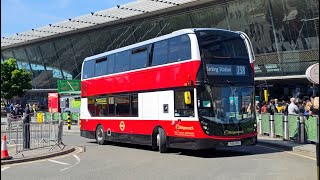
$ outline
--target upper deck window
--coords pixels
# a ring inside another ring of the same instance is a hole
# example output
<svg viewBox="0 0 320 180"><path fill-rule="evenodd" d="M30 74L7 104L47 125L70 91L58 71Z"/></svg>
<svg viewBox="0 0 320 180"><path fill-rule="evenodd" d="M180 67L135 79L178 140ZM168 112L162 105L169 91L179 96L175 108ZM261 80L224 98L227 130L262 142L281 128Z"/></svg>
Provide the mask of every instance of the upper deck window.
<svg viewBox="0 0 320 180"><path fill-rule="evenodd" d="M187 35L183 35L183 36L176 37L169 40L169 55L168 57L169 63L174 62L191 59L191 46L189 37Z"/></svg>
<svg viewBox="0 0 320 180"><path fill-rule="evenodd" d="M95 70L95 61L91 60L87 61L85 61L83 67L83 69L82 78L85 79L89 78L94 77L95 73L94 74Z"/></svg>
<svg viewBox="0 0 320 180"><path fill-rule="evenodd" d="M111 54L113 55L108 55L108 59L107 63L108 61L107 66L108 74L111 74L115 72L115 68L114 70L115 66L115 55Z"/></svg>
<svg viewBox="0 0 320 180"><path fill-rule="evenodd" d="M129 70L130 66L129 51L122 51L124 52L120 52L116 54L115 55L115 71L114 73L122 72L127 71Z"/></svg>
<svg viewBox="0 0 320 180"><path fill-rule="evenodd" d="M107 62L108 64L107 60L109 59L105 58L100 59L96 60L95 69L95 76L97 76L106 75L107 73Z"/></svg>
<svg viewBox="0 0 320 180"><path fill-rule="evenodd" d="M168 62L168 40L165 40L158 42L154 44L154 49L152 62L152 66L158 65L165 64Z"/></svg>
<svg viewBox="0 0 320 180"><path fill-rule="evenodd" d="M145 47L140 47L132 50L131 55L131 65L130 69L132 70L142 68L147 66L148 60L148 49L145 45Z"/></svg>
<svg viewBox="0 0 320 180"><path fill-rule="evenodd" d="M190 40L188 35L183 35L181 36L180 36L161 41L154 44L154 50L153 55L152 66L175 62L185 60L191 59L191 45Z"/></svg>
<svg viewBox="0 0 320 180"><path fill-rule="evenodd" d="M197 35L201 53L202 58L211 60L221 58L235 58L248 59L248 54L244 41L240 36L239 34L230 32L218 31L199 31L195 34Z"/></svg>

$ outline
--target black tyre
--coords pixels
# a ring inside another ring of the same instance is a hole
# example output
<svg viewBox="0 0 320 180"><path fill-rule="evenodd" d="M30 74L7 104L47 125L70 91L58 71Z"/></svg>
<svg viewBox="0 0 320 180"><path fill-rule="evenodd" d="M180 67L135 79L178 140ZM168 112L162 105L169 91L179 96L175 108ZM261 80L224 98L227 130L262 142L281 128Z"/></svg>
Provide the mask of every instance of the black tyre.
<svg viewBox="0 0 320 180"><path fill-rule="evenodd" d="M105 135L104 130L102 125L99 125L96 130L96 140L99 145L101 145L105 144L106 140L105 139Z"/></svg>
<svg viewBox="0 0 320 180"><path fill-rule="evenodd" d="M158 151L159 150L157 138L158 136L158 128L156 128L153 133L152 136L152 146L151 147L152 151Z"/></svg>
<svg viewBox="0 0 320 180"><path fill-rule="evenodd" d="M165 131L161 128L159 128L158 131L157 139L157 143L159 148L159 152L162 153L164 153L168 151L167 144L167 139Z"/></svg>

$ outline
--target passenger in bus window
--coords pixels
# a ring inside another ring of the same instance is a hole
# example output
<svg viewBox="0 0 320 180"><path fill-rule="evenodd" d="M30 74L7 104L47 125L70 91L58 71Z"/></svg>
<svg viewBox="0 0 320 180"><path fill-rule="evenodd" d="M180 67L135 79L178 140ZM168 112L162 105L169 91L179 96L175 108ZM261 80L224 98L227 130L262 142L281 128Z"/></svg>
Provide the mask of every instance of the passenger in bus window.
<svg viewBox="0 0 320 180"><path fill-rule="evenodd" d="M214 116L218 117L216 118L221 118L225 117L225 114L223 108L222 101L220 100L216 100L214 106L215 111Z"/></svg>

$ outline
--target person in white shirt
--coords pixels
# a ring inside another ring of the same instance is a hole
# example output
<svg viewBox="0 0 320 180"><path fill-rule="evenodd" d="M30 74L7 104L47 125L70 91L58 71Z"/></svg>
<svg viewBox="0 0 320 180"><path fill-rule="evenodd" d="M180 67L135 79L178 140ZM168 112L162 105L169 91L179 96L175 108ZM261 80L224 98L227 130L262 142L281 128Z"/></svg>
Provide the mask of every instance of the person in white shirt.
<svg viewBox="0 0 320 180"><path fill-rule="evenodd" d="M295 98L290 98L290 102L291 102L288 107L288 114L298 114L299 113L299 109L297 105L295 103Z"/></svg>

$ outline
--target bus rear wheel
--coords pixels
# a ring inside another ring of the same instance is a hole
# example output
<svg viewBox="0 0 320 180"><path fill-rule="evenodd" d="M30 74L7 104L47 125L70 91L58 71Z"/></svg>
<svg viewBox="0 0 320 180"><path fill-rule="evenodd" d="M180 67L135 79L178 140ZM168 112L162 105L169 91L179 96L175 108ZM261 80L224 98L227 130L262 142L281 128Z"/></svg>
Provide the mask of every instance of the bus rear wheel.
<svg viewBox="0 0 320 180"><path fill-rule="evenodd" d="M101 145L105 144L106 140L105 139L104 130L102 125L99 125L96 130L96 140L99 145Z"/></svg>
<svg viewBox="0 0 320 180"><path fill-rule="evenodd" d="M157 144L159 148L159 152L162 153L164 153L168 151L167 144L167 138L165 132L162 128L160 128L158 129L157 140Z"/></svg>

